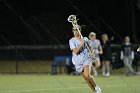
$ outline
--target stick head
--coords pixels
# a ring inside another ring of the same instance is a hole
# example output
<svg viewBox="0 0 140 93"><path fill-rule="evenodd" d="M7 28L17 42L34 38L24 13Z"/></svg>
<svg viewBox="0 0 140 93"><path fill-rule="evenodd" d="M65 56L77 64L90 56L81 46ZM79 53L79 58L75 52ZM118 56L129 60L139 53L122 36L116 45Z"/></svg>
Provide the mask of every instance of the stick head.
<svg viewBox="0 0 140 93"><path fill-rule="evenodd" d="M74 22L76 19L76 15L70 15L67 20L69 21L67 22Z"/></svg>

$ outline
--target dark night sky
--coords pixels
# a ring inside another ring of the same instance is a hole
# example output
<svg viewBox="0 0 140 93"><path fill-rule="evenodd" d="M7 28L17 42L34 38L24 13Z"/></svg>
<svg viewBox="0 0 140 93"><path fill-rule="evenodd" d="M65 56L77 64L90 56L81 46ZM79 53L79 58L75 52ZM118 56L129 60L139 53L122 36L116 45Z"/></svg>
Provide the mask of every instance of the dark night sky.
<svg viewBox="0 0 140 93"><path fill-rule="evenodd" d="M132 13L130 5L129 0L93 0L92 2L89 0L82 0L84 1L78 0L5 0L5 2L1 1L0 2L0 33L1 37L0 41L0 45L8 45L8 42L15 45L37 45L62 44L66 44L68 43L68 39L72 36L71 33L71 26L72 25L67 22L67 17L71 14L78 14L78 18L80 19L80 24L83 24L87 26L82 30L84 30L83 34L86 36L91 31L93 31L97 33L98 39L102 33L106 33L110 36L114 36L116 39L116 41L120 42L123 37L124 36L129 34L132 39L132 41L137 42L137 39L140 40L138 37L140 36L139 29L140 31L139 23L140 25L139 17L140 13L134 3L134 10L135 14L134 16L136 20L135 22L136 24L136 30L135 35L134 37L134 32L132 29L132 19L131 21L132 16L131 13Z"/></svg>

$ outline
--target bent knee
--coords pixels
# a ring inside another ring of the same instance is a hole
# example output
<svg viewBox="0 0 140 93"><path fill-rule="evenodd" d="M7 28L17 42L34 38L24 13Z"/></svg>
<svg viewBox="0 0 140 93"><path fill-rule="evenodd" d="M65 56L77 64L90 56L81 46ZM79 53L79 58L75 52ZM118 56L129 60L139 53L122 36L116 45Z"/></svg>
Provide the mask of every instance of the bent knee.
<svg viewBox="0 0 140 93"><path fill-rule="evenodd" d="M100 68L100 64L96 64L95 68Z"/></svg>

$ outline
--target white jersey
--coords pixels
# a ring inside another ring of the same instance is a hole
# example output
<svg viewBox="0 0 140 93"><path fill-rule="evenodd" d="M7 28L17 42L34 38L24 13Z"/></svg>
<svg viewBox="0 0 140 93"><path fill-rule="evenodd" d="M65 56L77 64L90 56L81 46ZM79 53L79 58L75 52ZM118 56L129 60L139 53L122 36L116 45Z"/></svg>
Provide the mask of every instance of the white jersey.
<svg viewBox="0 0 140 93"><path fill-rule="evenodd" d="M98 55L99 51L99 46L101 46L101 44L99 40L97 38L94 42L90 40L91 42L90 43L92 44L89 44L93 47L94 51L95 57L100 55Z"/></svg>
<svg viewBox="0 0 140 93"><path fill-rule="evenodd" d="M72 61L75 66L77 71L78 71L80 74L82 70L84 66L84 65L88 65L92 66L92 61L90 57L87 49L86 46L83 46L83 47L79 53L77 54L76 55L73 51L72 54ZM81 43L82 39L80 40L74 39L76 38L71 38L69 41L70 49L73 50L75 48L79 47L80 43ZM89 38L87 43L90 42Z"/></svg>

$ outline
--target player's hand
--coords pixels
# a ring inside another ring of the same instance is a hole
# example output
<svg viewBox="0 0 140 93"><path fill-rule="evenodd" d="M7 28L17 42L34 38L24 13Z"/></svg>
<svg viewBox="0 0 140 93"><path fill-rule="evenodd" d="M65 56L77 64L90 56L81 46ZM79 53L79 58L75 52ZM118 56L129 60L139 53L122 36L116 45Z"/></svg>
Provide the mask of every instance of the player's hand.
<svg viewBox="0 0 140 93"><path fill-rule="evenodd" d="M103 54L103 52L101 51L99 51L99 54Z"/></svg>
<svg viewBox="0 0 140 93"><path fill-rule="evenodd" d="M85 42L88 42L89 39L86 37L84 37Z"/></svg>
<svg viewBox="0 0 140 93"><path fill-rule="evenodd" d="M82 47L86 42L84 39L84 37L81 42Z"/></svg>

